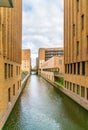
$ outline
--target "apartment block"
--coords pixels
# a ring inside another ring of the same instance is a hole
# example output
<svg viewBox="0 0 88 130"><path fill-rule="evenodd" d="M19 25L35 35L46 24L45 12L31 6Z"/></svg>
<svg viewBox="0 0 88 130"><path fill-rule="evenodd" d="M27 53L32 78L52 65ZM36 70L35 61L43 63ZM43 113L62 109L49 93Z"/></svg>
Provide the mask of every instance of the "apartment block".
<svg viewBox="0 0 88 130"><path fill-rule="evenodd" d="M65 64L65 88L69 90L72 93L76 95L76 97L79 97L82 102L82 99L88 101L88 0L64 0L64 26L64 50L65 60L64 58ZM82 103L81 101L80 105Z"/></svg>
<svg viewBox="0 0 88 130"><path fill-rule="evenodd" d="M41 76L45 78L46 79L51 80L49 81L54 82L57 78L60 79L58 78L63 78L64 72L64 56L53 56L53 57L43 63L41 67Z"/></svg>
<svg viewBox="0 0 88 130"><path fill-rule="evenodd" d="M31 54L30 49L23 49L22 52L22 63L21 68L22 70L27 72L30 73L31 65Z"/></svg>
<svg viewBox="0 0 88 130"><path fill-rule="evenodd" d="M21 76L20 72L21 62L21 57L22 39L22 0L14 0L14 8L0 8L0 128L1 128L7 117L11 107L12 107L12 104L14 104L16 98L19 93L21 85Z"/></svg>
<svg viewBox="0 0 88 130"><path fill-rule="evenodd" d="M44 62L45 61L46 61L53 57L54 56L60 56L64 55L64 51L63 48L40 48L38 52L38 74L41 75L41 66Z"/></svg>

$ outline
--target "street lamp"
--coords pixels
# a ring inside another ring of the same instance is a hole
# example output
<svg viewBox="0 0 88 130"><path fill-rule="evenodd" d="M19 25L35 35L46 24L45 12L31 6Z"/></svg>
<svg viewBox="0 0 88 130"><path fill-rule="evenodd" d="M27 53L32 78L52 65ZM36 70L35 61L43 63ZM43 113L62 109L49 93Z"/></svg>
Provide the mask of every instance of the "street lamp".
<svg viewBox="0 0 88 130"><path fill-rule="evenodd" d="M13 0L0 0L0 7L5 7L12 8L13 6Z"/></svg>

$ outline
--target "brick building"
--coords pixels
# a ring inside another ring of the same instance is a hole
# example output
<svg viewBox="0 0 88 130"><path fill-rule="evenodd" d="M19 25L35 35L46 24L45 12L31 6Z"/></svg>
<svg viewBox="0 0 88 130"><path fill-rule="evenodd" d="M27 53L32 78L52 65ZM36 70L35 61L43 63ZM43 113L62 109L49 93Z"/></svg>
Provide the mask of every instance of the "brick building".
<svg viewBox="0 0 88 130"><path fill-rule="evenodd" d="M53 57L46 61L41 65L41 76L51 81L52 82L54 82L56 78L62 78L64 74L64 56L53 56Z"/></svg>
<svg viewBox="0 0 88 130"><path fill-rule="evenodd" d="M64 53L63 48L40 48L38 52L38 72L39 76L41 73L41 65L42 65L44 61L46 61L54 56L59 56L64 55Z"/></svg>
<svg viewBox="0 0 88 130"><path fill-rule="evenodd" d="M64 43L65 65L65 88L71 91L71 93L73 93L77 95L77 97L80 97L81 99L88 100L88 0L64 0L64 8L65 6L64 14L65 12L64 19L65 20L64 23L65 24L64 31Z"/></svg>
<svg viewBox="0 0 88 130"><path fill-rule="evenodd" d="M0 129L8 116L10 109L13 105L16 99L18 94L19 94L21 83L20 66L21 68L21 55L22 37L22 0L14 0L14 8L0 8Z"/></svg>
<svg viewBox="0 0 88 130"><path fill-rule="evenodd" d="M22 52L22 63L21 68L22 70L27 72L30 73L31 65L31 56L30 49L23 49Z"/></svg>

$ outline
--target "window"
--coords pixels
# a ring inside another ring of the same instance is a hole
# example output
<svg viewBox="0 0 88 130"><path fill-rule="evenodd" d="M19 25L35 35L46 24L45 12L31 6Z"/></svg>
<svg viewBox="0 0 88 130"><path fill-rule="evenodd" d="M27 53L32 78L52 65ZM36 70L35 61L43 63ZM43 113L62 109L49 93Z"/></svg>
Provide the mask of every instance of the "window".
<svg viewBox="0 0 88 130"><path fill-rule="evenodd" d="M16 75L18 75L18 66L16 66Z"/></svg>
<svg viewBox="0 0 88 130"><path fill-rule="evenodd" d="M15 83L13 86L13 94L15 97Z"/></svg>
<svg viewBox="0 0 88 130"><path fill-rule="evenodd" d="M10 78L10 64L8 64L8 78Z"/></svg>
<svg viewBox="0 0 88 130"><path fill-rule="evenodd" d="M20 73L20 66L19 68L19 75Z"/></svg>
<svg viewBox="0 0 88 130"><path fill-rule="evenodd" d="M81 86L77 85L77 94L80 95L80 87Z"/></svg>
<svg viewBox="0 0 88 130"><path fill-rule="evenodd" d="M68 65L68 75L69 73L69 63Z"/></svg>
<svg viewBox="0 0 88 130"><path fill-rule="evenodd" d="M70 90L72 90L72 83L70 81Z"/></svg>
<svg viewBox="0 0 88 130"><path fill-rule="evenodd" d="M73 36L75 36L75 24L73 24Z"/></svg>
<svg viewBox="0 0 88 130"><path fill-rule="evenodd" d="M7 63L5 63L4 66L4 76L6 80L7 78Z"/></svg>
<svg viewBox="0 0 88 130"><path fill-rule="evenodd" d="M62 64L62 60L59 60L59 64Z"/></svg>
<svg viewBox="0 0 88 130"><path fill-rule="evenodd" d="M85 62L82 62L82 75L85 75Z"/></svg>
<svg viewBox="0 0 88 130"><path fill-rule="evenodd" d="M85 87L82 86L81 89L81 96L84 97L85 97Z"/></svg>
<svg viewBox="0 0 88 130"><path fill-rule="evenodd" d="M72 64L70 64L70 74L72 74Z"/></svg>
<svg viewBox="0 0 88 130"><path fill-rule="evenodd" d="M19 88L19 80L18 82L18 90Z"/></svg>
<svg viewBox="0 0 88 130"><path fill-rule="evenodd" d="M11 77L13 77L13 65L11 65Z"/></svg>
<svg viewBox="0 0 88 130"><path fill-rule="evenodd" d="M75 84L73 84L73 92L75 92Z"/></svg>
<svg viewBox="0 0 88 130"><path fill-rule="evenodd" d="M82 30L84 30L84 15L82 15Z"/></svg>
<svg viewBox="0 0 88 130"><path fill-rule="evenodd" d="M80 73L80 63L78 63L78 76Z"/></svg>
<svg viewBox="0 0 88 130"><path fill-rule="evenodd" d="M8 92L8 102L12 101L11 100L11 94L10 96L11 92L11 89L9 87Z"/></svg>
<svg viewBox="0 0 88 130"><path fill-rule="evenodd" d="M79 54L79 41L77 41L77 57Z"/></svg>
<svg viewBox="0 0 88 130"><path fill-rule="evenodd" d="M74 63L74 74L76 74L76 63Z"/></svg>
<svg viewBox="0 0 88 130"><path fill-rule="evenodd" d="M79 0L77 0L77 12L79 12Z"/></svg>

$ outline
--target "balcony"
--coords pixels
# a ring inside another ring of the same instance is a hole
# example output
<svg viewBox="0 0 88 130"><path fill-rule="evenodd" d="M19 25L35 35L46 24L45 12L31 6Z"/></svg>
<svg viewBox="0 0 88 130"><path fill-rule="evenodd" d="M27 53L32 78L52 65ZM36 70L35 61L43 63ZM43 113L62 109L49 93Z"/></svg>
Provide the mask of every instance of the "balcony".
<svg viewBox="0 0 88 130"><path fill-rule="evenodd" d="M13 6L13 0L0 0L0 7L5 7L12 8Z"/></svg>

